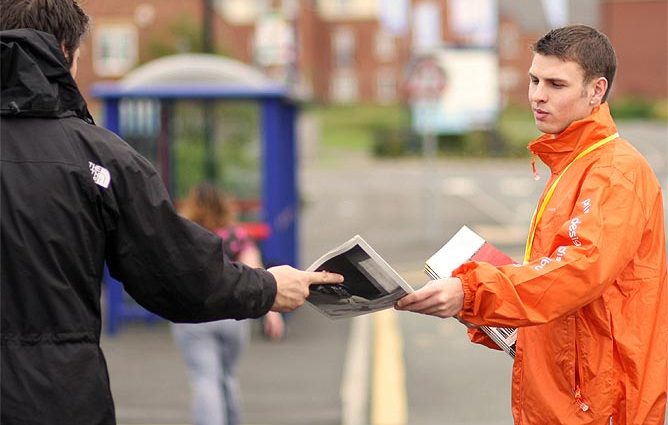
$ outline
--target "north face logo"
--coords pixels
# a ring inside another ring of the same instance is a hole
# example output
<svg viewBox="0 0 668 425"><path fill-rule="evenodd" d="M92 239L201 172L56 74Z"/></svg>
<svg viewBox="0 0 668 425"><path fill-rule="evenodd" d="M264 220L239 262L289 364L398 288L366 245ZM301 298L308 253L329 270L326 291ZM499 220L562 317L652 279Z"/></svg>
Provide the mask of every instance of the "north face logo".
<svg viewBox="0 0 668 425"><path fill-rule="evenodd" d="M98 185L107 189L110 183L111 177L109 171L105 168L93 163L89 161L89 168L93 178L94 182Z"/></svg>

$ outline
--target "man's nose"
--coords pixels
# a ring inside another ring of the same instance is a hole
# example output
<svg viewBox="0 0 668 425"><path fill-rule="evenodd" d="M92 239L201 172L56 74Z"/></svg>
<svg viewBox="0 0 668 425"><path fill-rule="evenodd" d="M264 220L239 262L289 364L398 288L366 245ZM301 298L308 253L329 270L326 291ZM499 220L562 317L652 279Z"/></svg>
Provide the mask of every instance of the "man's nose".
<svg viewBox="0 0 668 425"><path fill-rule="evenodd" d="M529 100L532 102L544 102L546 99L546 92L542 83L536 83L530 87L529 94Z"/></svg>

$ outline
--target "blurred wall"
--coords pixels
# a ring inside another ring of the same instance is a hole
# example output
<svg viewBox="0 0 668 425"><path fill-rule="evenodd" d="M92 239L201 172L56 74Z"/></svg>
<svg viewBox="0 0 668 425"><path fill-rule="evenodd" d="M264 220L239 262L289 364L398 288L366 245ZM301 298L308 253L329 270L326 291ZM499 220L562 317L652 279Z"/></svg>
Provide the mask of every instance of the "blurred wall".
<svg viewBox="0 0 668 425"><path fill-rule="evenodd" d="M654 99L668 99L668 0L607 0L602 3L602 29L608 36L615 47L618 59L618 67L616 80L613 84L613 98L628 97L644 97Z"/></svg>

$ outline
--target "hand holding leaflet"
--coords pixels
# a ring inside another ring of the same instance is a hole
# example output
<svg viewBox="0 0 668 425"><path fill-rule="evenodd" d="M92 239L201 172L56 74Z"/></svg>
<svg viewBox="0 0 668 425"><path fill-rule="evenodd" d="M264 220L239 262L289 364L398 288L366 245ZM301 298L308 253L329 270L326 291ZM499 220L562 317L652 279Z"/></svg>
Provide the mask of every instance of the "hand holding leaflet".
<svg viewBox="0 0 668 425"><path fill-rule="evenodd" d="M458 232L438 251L425 262L425 271L431 278L438 279L451 276L453 270L466 261L483 261L497 266L514 263L513 260L466 226L462 226ZM485 326L480 327L504 351L514 358L517 335L516 329Z"/></svg>
<svg viewBox="0 0 668 425"><path fill-rule="evenodd" d="M309 285L316 283L323 287L327 285L338 284L343 281L343 276L334 273L305 271L298 270L286 265L273 267L266 270L274 276L277 286L277 292L275 300L270 311L281 312L287 312L295 309L302 305L309 294Z"/></svg>
<svg viewBox="0 0 668 425"><path fill-rule="evenodd" d="M397 302L396 308L400 310L405 310L417 313L443 318L453 317L460 312L463 304L464 294L462 288L460 279L456 278L444 278L430 281L418 290L402 299Z"/></svg>
<svg viewBox="0 0 668 425"><path fill-rule="evenodd" d="M424 268L427 275L433 279L412 295L406 297L397 303L397 309L406 310L441 317L454 317L462 308L464 295L460 279L451 277L454 269L467 261L484 261L496 266L514 263L512 259L496 248L466 226L463 226L445 245L426 261ZM502 349L512 357L515 357L515 346L517 335L516 329L481 326L480 328Z"/></svg>
<svg viewBox="0 0 668 425"><path fill-rule="evenodd" d="M326 271L341 274L344 278L343 283L331 285L319 285L315 284L310 286L310 294L307 300L310 304L323 314L332 319L352 317L373 312L392 307L397 300L413 290L397 272L385 262L367 242L361 236L357 235L324 255L313 263L307 270L312 271Z"/></svg>

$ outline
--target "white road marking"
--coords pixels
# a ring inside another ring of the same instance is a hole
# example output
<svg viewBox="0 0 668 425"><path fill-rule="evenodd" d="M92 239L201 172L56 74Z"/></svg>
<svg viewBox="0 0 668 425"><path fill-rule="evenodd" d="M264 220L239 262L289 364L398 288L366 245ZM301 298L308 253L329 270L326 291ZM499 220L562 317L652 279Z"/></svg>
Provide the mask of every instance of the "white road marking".
<svg viewBox="0 0 668 425"><path fill-rule="evenodd" d="M340 392L342 403L342 425L365 425L368 421L368 397L370 358L371 315L364 315L351 318L351 324Z"/></svg>

